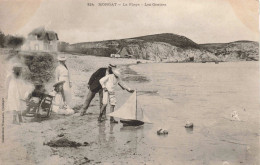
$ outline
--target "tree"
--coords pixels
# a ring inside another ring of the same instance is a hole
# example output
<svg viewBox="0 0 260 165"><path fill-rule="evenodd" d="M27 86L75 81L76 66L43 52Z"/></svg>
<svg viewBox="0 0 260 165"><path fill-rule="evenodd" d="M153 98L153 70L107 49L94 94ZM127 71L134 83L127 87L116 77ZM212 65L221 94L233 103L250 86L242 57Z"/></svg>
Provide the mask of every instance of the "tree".
<svg viewBox="0 0 260 165"><path fill-rule="evenodd" d="M16 48L20 47L23 43L25 39L23 37L17 36L7 35L5 38L5 46L11 48L15 49Z"/></svg>
<svg viewBox="0 0 260 165"><path fill-rule="evenodd" d="M5 39L5 35L1 30L0 33L0 47L3 48L4 47Z"/></svg>
<svg viewBox="0 0 260 165"><path fill-rule="evenodd" d="M67 47L68 45L69 47L69 43L65 42L62 42L62 41L58 43L58 51L63 52L65 52Z"/></svg>

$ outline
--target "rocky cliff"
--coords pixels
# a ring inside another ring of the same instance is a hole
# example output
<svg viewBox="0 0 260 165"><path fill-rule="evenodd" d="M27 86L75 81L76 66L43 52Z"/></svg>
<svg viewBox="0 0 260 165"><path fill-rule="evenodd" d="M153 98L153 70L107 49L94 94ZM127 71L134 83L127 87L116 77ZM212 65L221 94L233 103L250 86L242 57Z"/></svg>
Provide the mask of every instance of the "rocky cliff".
<svg viewBox="0 0 260 165"><path fill-rule="evenodd" d="M259 46L258 42L250 41L237 41L235 42L225 43L205 44L200 45L200 46L208 51L213 53L222 61L258 61L259 55Z"/></svg>
<svg viewBox="0 0 260 165"><path fill-rule="evenodd" d="M203 44L199 45L186 37L174 34L165 33L163 34L158 34L126 39L114 40L103 41L97 42L89 42L73 44L65 46L62 51L73 53L77 53L89 55L104 56L108 57L112 54L119 54L123 57L130 57L134 58L141 59L153 60L159 62L198 62L221 61L230 61L253 60L258 60L258 43L249 41L240 41L224 44Z"/></svg>

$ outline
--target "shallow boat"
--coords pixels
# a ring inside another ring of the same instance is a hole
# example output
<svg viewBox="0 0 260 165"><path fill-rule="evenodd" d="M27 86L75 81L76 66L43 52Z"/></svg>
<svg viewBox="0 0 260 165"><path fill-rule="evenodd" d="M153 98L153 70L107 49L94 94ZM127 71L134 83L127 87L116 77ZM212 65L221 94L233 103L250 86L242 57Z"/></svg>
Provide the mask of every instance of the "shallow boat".
<svg viewBox="0 0 260 165"><path fill-rule="evenodd" d="M144 122L137 120L120 120L120 121L123 125L124 126L139 126L144 124Z"/></svg>
<svg viewBox="0 0 260 165"><path fill-rule="evenodd" d="M122 106L117 110L107 115L122 119L120 121L123 125L124 126L139 126L144 124L145 123L151 123L151 122L147 117L142 109L139 109L138 111L137 104L137 93L135 90L134 92L125 103L123 106Z"/></svg>

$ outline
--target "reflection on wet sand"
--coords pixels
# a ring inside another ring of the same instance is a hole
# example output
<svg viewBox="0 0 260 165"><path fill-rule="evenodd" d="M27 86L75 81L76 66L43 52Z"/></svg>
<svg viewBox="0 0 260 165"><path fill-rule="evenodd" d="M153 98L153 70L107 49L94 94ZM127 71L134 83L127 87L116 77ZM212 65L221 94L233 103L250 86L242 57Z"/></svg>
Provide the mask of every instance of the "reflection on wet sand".
<svg viewBox="0 0 260 165"><path fill-rule="evenodd" d="M124 144L127 148L127 152L131 152L136 153L137 151L139 141L141 141L144 136L143 131L143 126L135 127L130 126L126 127L120 126L116 124L109 124L109 126L105 125L108 123L104 122L98 125L98 131L99 129L98 136L98 143L100 150L100 152L104 152L104 148L109 148L109 149L112 154L114 150L115 151L118 145L117 142L123 140L124 142ZM115 126L120 127L120 132L113 131Z"/></svg>
<svg viewBox="0 0 260 165"><path fill-rule="evenodd" d="M112 163L113 165L113 158L119 156L118 160L116 161L120 162L124 162L128 159L133 159L133 157L136 157L143 153L143 144L144 132L143 134L144 129L143 126L137 127L123 127L122 124L112 124L111 125L109 121L105 121L99 124L98 125L98 129L97 142L99 153L98 155L103 157L101 158L106 159L105 163ZM106 153L105 157L102 156L102 153ZM137 161L141 161L138 159L134 160Z"/></svg>
<svg viewBox="0 0 260 165"><path fill-rule="evenodd" d="M193 134L193 127L191 128L186 128L186 132L190 134Z"/></svg>
<svg viewBox="0 0 260 165"><path fill-rule="evenodd" d="M123 125L120 129L121 134L123 133L125 134L127 138L126 141L125 146L127 146L128 150L126 150L130 153L132 153L137 154L138 152L138 145L141 140L142 140L143 136L143 126L134 127L132 126L123 127Z"/></svg>

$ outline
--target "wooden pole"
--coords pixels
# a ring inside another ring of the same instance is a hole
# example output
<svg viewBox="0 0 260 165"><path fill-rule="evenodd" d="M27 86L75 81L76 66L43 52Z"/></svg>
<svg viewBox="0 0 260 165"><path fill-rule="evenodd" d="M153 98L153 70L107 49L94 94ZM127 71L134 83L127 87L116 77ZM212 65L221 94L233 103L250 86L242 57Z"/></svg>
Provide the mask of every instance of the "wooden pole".
<svg viewBox="0 0 260 165"><path fill-rule="evenodd" d="M4 107L5 109L4 102L4 98L2 98L2 143L4 143L4 130L5 132L4 127L4 116L5 111Z"/></svg>
<svg viewBox="0 0 260 165"><path fill-rule="evenodd" d="M135 90L136 94L136 121L137 119L137 90Z"/></svg>

